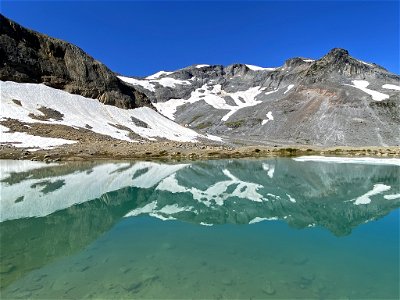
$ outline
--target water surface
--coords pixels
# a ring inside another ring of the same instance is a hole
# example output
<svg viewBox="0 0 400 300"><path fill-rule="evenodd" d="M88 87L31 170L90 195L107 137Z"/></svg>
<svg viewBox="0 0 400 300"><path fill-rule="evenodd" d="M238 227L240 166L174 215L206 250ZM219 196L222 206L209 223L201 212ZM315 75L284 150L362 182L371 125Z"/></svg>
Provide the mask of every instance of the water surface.
<svg viewBox="0 0 400 300"><path fill-rule="evenodd" d="M167 164L150 162L84 163L60 165L43 165L35 162L1 161L1 209L0 214L1 298L231 298L378 299L399 299L399 246L400 168L397 163L363 162L346 163L296 160L287 158L262 160L222 160L188 163Z"/></svg>

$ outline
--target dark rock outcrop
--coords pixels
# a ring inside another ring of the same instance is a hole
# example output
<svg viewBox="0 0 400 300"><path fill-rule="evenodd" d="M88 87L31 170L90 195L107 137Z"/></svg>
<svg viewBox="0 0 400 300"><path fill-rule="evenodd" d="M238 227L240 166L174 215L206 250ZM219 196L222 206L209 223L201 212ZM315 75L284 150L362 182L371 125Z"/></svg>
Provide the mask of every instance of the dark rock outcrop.
<svg viewBox="0 0 400 300"><path fill-rule="evenodd" d="M149 99L142 93L120 81L114 73L103 64L88 55L81 49L67 42L47 36L25 28L0 14L0 80L30 83L43 83L49 86L86 97L97 99L105 104L114 105L121 108L133 108L141 106L151 106Z"/></svg>

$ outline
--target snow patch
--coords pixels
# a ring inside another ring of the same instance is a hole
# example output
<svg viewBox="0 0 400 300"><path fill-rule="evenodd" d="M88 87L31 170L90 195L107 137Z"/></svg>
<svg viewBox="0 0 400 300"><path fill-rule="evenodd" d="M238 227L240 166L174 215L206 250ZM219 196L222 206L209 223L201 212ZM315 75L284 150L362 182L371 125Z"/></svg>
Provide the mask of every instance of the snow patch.
<svg viewBox="0 0 400 300"><path fill-rule="evenodd" d="M391 84L384 84L382 87L382 88L387 89L395 90L400 91L400 86L395 85Z"/></svg>
<svg viewBox="0 0 400 300"><path fill-rule="evenodd" d="M357 60L363 64L367 65L371 67L374 67L374 65L370 63L365 62L360 60Z"/></svg>
<svg viewBox="0 0 400 300"><path fill-rule="evenodd" d="M206 134L205 137L210 140L219 142L223 142L223 139L220 137L214 135Z"/></svg>
<svg viewBox="0 0 400 300"><path fill-rule="evenodd" d="M266 115L267 119L265 119L263 120L261 125L264 125L270 121L274 120L274 118L271 111L269 111Z"/></svg>
<svg viewBox="0 0 400 300"><path fill-rule="evenodd" d="M164 75L168 75L173 73L174 72L160 71L156 73L147 77L146 78L146 79L151 80L156 79Z"/></svg>
<svg viewBox="0 0 400 300"><path fill-rule="evenodd" d="M205 64L199 64L194 67L198 68L208 67L211 65Z"/></svg>
<svg viewBox="0 0 400 300"><path fill-rule="evenodd" d="M165 87L169 87L174 88L178 85L185 85L190 84L190 82L186 80L181 80L168 77L165 77L158 79L161 75L167 74L169 73L165 72L161 74L160 74L155 77L150 76L145 79L138 79L121 76L118 76L119 79L130 84L142 86L144 88L150 91L155 92L155 83L157 83Z"/></svg>
<svg viewBox="0 0 400 300"><path fill-rule="evenodd" d="M389 95L381 93L380 92L369 89L366 87L370 84L368 81L362 80L354 80L352 81L353 85L348 84L344 84L346 85L354 87L361 90L366 93L372 96L372 99L376 101L381 101L389 98Z"/></svg>
<svg viewBox="0 0 400 300"><path fill-rule="evenodd" d="M58 146L77 143L77 141L68 140L59 138L53 138L37 136L28 134L24 132L7 132L10 130L6 127L0 124L0 144L9 144L15 147L22 148L33 148L50 149Z"/></svg>
<svg viewBox="0 0 400 300"><path fill-rule="evenodd" d="M138 85L152 92L155 92L155 89L154 84L153 84L147 80L143 80L127 77L122 76L118 76L119 79L127 83L134 85Z"/></svg>
<svg viewBox="0 0 400 300"><path fill-rule="evenodd" d="M157 110L159 113L172 120L176 119L175 118L174 114L176 113L178 107L183 105L188 102L185 101L187 100L181 99L171 99L165 102L161 102L153 103L153 105Z"/></svg>
<svg viewBox="0 0 400 300"><path fill-rule="evenodd" d="M287 90L283 93L285 94L289 92L294 86L295 85L291 84L287 87Z"/></svg>
<svg viewBox="0 0 400 300"><path fill-rule="evenodd" d="M179 107L183 105L194 103L200 101L204 101L211 106L217 109L224 110L229 110L229 112L222 117L221 121L227 121L231 115L232 115L241 108L253 106L262 102L254 99L262 92L259 86L250 88L248 90L231 93L227 93L222 89L220 84L214 85L210 91L208 88L208 84L206 84L191 93L190 99L171 99L165 102L161 102L153 104L160 113L172 120L176 119L174 115ZM227 104L224 98L222 98L229 95L234 101L236 105L231 105Z"/></svg>
<svg viewBox="0 0 400 300"><path fill-rule="evenodd" d="M246 66L250 69L254 71L273 71L277 68L267 68L254 65L246 64Z"/></svg>
<svg viewBox="0 0 400 300"><path fill-rule="evenodd" d="M152 82L156 82L165 87L169 87L174 88L177 86L175 85L186 85L190 84L190 82L186 80L181 80L168 77L163 77L163 78L156 80L150 81Z"/></svg>

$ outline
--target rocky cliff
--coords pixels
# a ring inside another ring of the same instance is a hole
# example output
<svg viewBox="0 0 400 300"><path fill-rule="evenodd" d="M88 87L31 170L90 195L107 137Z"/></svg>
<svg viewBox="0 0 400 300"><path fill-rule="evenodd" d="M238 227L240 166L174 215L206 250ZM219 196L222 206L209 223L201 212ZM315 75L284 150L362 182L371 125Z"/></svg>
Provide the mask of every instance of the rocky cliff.
<svg viewBox="0 0 400 300"><path fill-rule="evenodd" d="M103 103L124 108L133 108L141 106L151 106L148 97L134 88L125 84L116 77L114 73L103 64L88 55L81 49L67 42L47 36L25 28L0 14L0 80L30 83L43 83L49 86L86 97L97 99Z"/></svg>

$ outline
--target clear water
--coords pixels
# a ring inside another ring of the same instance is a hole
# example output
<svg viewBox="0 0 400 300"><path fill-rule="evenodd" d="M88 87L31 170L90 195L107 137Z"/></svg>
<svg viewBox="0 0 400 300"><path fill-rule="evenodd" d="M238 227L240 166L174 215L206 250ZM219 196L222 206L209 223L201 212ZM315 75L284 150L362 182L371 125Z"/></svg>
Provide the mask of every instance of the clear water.
<svg viewBox="0 0 400 300"><path fill-rule="evenodd" d="M29 168L21 162L2 161L0 244L1 268L1 298L155 298L250 299L254 298L287 299L293 298L314 299L399 299L399 247L400 167L395 165L379 165L317 162L302 162L283 158L266 160L221 160L183 164L167 164L147 162L85 163Z"/></svg>

